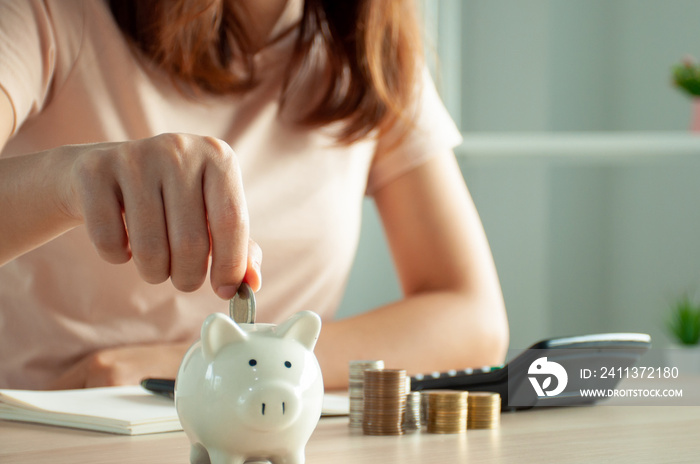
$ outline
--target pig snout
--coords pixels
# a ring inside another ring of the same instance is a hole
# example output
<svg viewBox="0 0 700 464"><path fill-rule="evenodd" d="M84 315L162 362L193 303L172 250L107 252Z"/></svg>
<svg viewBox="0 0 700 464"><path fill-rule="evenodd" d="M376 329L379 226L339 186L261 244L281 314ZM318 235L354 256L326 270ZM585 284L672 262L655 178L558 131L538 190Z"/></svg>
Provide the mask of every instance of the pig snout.
<svg viewBox="0 0 700 464"><path fill-rule="evenodd" d="M291 387L283 384L270 384L251 389L244 402L246 404L245 415L251 427L263 430L278 430L287 427L295 421L300 413L300 398Z"/></svg>

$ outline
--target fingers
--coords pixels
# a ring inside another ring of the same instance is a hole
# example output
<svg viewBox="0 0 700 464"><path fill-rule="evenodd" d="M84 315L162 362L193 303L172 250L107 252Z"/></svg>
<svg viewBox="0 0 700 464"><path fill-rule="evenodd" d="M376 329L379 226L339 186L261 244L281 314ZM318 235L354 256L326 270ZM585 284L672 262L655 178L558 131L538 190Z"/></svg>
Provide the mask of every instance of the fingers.
<svg viewBox="0 0 700 464"><path fill-rule="evenodd" d="M48 390L57 390L74 389L85 388L86 383L87 369L85 360L83 359L66 370L48 386Z"/></svg>
<svg viewBox="0 0 700 464"><path fill-rule="evenodd" d="M190 345L189 341L182 343L171 343L127 346L101 349L87 355L70 367L50 385L50 389L64 389L87 388L121 385L137 385L144 377L174 378L185 353Z"/></svg>
<svg viewBox="0 0 700 464"><path fill-rule="evenodd" d="M50 384L49 389L56 390L90 388L121 385L135 384L141 379L134 379L134 376L139 374L138 368L144 366L149 367L157 364L153 350L159 346L154 344L154 348L146 347L107 348L88 354L68 369Z"/></svg>
<svg viewBox="0 0 700 464"><path fill-rule="evenodd" d="M127 263L131 256L119 196L120 192L117 183L111 179L104 176L105 167L103 157L95 156L81 160L77 167L77 190L84 193L80 198L82 213L88 234L100 257L106 261L115 264Z"/></svg>
<svg viewBox="0 0 700 464"><path fill-rule="evenodd" d="M80 157L78 182L72 184L79 198L88 232L100 255L110 263L123 263L133 257L141 278L150 283L160 283L170 277L175 287L183 291L193 291L200 287L206 277L208 261L211 255L211 285L220 298L231 299L244 279L256 290L261 287L260 266L262 255L258 245L249 240L249 220L240 171L233 150L224 142L213 138L176 134L165 134L157 137L131 142L104 145L88 150L87 155Z"/></svg>
<svg viewBox="0 0 700 464"><path fill-rule="evenodd" d="M207 213L211 238L211 286L220 298L229 299L234 296L245 275L248 261L249 226L248 215L240 173L232 150L224 143L215 139L206 139L219 156L208 166L203 178L204 201Z"/></svg>
<svg viewBox="0 0 700 464"><path fill-rule="evenodd" d="M128 384L124 379L128 376L131 365L130 360L123 357L114 356L119 354L119 348L115 351L110 349L107 349L86 355L57 378L49 385L49 390L57 390L91 388L108 386L123 385ZM142 356L143 362L150 363L150 359L146 356Z"/></svg>
<svg viewBox="0 0 700 464"><path fill-rule="evenodd" d="M129 261L131 254L122 214L122 208L112 192L105 192L105 194L96 194L95 198L86 204L84 210L85 221L88 235L101 258L112 264L121 264Z"/></svg>
<svg viewBox="0 0 700 464"><path fill-rule="evenodd" d="M170 264L171 254L169 248L164 210L160 191L151 185L138 188L125 189L124 196L124 212L132 256L140 275L147 283L156 284L164 282L170 275Z"/></svg>
<svg viewBox="0 0 700 464"><path fill-rule="evenodd" d="M201 287L206 277L210 248L210 240L202 191L201 178L197 176L189 179L184 179L164 185L163 200L167 212L166 216L167 230L170 258L170 275L173 285L178 289L186 292L193 291Z"/></svg>

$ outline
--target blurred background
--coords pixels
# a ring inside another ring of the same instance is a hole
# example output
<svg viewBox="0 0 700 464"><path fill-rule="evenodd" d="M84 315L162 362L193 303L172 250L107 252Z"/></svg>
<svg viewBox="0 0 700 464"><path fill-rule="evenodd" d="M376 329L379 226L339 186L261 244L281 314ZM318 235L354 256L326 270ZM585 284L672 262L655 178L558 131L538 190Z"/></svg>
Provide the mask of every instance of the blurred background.
<svg viewBox="0 0 700 464"><path fill-rule="evenodd" d="M420 2L426 33L428 62L443 100L466 139L456 151L462 172L479 211L492 248L508 311L512 349L524 349L539 339L577 334L618 331L650 333L657 349L671 342L666 326L672 306L685 292L693 296L700 290L700 139L690 134L691 100L671 85L671 67L688 54L700 55L700 3L696 0L424 0ZM362 234L357 258L338 317L348 317L400 297L400 290L373 203L366 199Z"/></svg>

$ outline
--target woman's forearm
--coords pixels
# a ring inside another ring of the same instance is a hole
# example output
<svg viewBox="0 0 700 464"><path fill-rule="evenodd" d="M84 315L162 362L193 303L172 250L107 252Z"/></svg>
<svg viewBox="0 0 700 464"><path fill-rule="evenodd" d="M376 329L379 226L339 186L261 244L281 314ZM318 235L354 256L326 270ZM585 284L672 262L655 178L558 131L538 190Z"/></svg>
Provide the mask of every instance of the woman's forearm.
<svg viewBox="0 0 700 464"><path fill-rule="evenodd" d="M508 343L508 332L502 300L496 297L473 297L465 293L444 291L418 294L360 315L342 320L325 323L316 349L316 353L322 368L326 389L347 388L348 376L348 360L382 359L387 367L407 369L408 374L489 365L497 365L503 363Z"/></svg>
<svg viewBox="0 0 700 464"><path fill-rule="evenodd" d="M81 222L67 215L61 206L61 199L60 189L68 178L66 159L60 157L52 150L25 156L0 158L0 266L29 250L35 248L77 225ZM0 91L0 152L6 144L14 125L14 111L6 94Z"/></svg>
<svg viewBox="0 0 700 464"><path fill-rule="evenodd" d="M358 316L327 324L322 330L317 350L327 388L347 388L348 360L382 359L388 367L405 368L409 374L499 364L503 362L508 342L508 325L501 289L484 231L455 159L451 153L443 153L398 177L374 194L405 299Z"/></svg>
<svg viewBox="0 0 700 464"><path fill-rule="evenodd" d="M63 204L69 169L68 159L62 158L55 150L22 156L0 159L0 244L0 266L18 256L37 247L80 224L81 220L68 214Z"/></svg>

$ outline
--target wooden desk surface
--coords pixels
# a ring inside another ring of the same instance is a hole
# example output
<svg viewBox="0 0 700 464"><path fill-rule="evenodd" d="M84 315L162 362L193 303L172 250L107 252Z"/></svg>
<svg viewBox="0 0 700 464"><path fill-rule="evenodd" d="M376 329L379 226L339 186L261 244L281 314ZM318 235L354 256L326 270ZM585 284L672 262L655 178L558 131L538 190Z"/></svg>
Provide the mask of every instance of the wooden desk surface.
<svg viewBox="0 0 700 464"><path fill-rule="evenodd" d="M501 428L494 430L472 430L460 435L436 435L423 432L398 437L384 436L366 436L348 431L347 418L323 418L306 448L307 463L422 463L589 463L593 462L666 463L700 463L700 406L620 406L598 405L587 407L543 409L502 414ZM189 463L189 442L183 432L139 436L133 437L22 423L0 421L0 464L21 463L141 463L158 464Z"/></svg>

